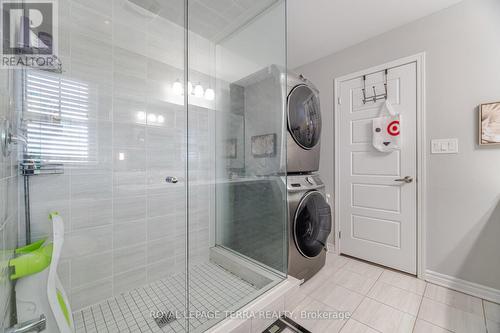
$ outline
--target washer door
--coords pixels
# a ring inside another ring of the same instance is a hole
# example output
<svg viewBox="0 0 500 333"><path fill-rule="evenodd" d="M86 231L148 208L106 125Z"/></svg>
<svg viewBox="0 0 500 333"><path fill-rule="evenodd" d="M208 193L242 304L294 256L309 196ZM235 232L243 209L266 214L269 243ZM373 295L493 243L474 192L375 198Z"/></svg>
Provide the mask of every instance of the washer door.
<svg viewBox="0 0 500 333"><path fill-rule="evenodd" d="M306 85L297 85L290 93L288 97L288 125L290 134L298 145L305 149L312 149L319 143L321 132L321 119L319 99L316 93Z"/></svg>
<svg viewBox="0 0 500 333"><path fill-rule="evenodd" d="M331 231L331 211L330 207L321 194L317 191L311 191L305 195L299 204L295 214L293 229L295 243L298 250L302 255L308 258L313 258L319 255L326 245L327 239Z"/></svg>

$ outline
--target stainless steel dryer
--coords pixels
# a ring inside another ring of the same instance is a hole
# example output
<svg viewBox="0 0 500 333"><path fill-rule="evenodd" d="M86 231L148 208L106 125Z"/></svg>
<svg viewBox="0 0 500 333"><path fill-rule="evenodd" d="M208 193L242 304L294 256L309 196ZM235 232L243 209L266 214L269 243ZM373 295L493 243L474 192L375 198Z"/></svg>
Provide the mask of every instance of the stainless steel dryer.
<svg viewBox="0 0 500 333"><path fill-rule="evenodd" d="M295 176L288 176L287 183L288 199L289 221L289 238L288 273L295 278L306 281L318 272L325 264L327 239L331 231L331 209L325 198L324 185L318 175L297 175Z"/></svg>
<svg viewBox="0 0 500 333"><path fill-rule="evenodd" d="M318 171L319 167L320 155L321 117L319 97L319 92L312 83L300 75L289 73L287 76L287 119L288 124L287 143L287 171L290 173L306 173Z"/></svg>

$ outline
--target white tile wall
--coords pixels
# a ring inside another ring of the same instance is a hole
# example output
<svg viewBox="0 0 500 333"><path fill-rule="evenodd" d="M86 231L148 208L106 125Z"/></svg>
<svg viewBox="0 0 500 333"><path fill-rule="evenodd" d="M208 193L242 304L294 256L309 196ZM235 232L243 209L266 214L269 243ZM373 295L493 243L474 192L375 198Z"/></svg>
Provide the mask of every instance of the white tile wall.
<svg viewBox="0 0 500 333"><path fill-rule="evenodd" d="M35 239L47 236L51 231L46 215L52 210L58 210L65 221L66 231L64 251L59 270L73 309L78 309L185 269L186 225L186 111L184 106L178 105L169 90L175 80L184 78L184 30L161 17L149 18L130 10L122 0L91 1L61 0L60 30L64 40L60 45L63 58L64 76L87 83L90 87L89 132L91 149L97 152L98 161L84 165L66 165L64 175L32 177L32 227ZM190 183L211 180L210 139L214 114L211 110L189 105L189 143ZM207 260L209 243L210 185L190 186L190 250L194 261ZM208 49L197 52L196 48L212 48L211 44L200 39L193 47L193 52L210 55L214 52ZM190 71L207 88L210 81L208 76ZM181 181L177 184L165 184L165 176L177 176ZM162 117L162 123L150 118L150 114ZM212 62L206 60L197 62L209 66Z"/></svg>

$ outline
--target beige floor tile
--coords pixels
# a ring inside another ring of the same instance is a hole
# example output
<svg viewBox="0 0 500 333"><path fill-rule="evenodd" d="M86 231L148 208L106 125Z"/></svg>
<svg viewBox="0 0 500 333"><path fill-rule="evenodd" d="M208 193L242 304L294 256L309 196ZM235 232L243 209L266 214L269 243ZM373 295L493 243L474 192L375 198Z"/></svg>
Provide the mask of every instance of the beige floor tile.
<svg viewBox="0 0 500 333"><path fill-rule="evenodd" d="M368 294L368 296L380 302L393 307L402 311L410 314L415 317L417 316L422 296L380 281L377 282Z"/></svg>
<svg viewBox="0 0 500 333"><path fill-rule="evenodd" d="M337 269L330 267L324 267L323 269L310 279L302 284L300 287L300 291L306 295L310 295L311 294L318 289L322 289L327 280L331 278L335 273Z"/></svg>
<svg viewBox="0 0 500 333"><path fill-rule="evenodd" d="M351 319L344 325L344 326L341 331L341 333L377 333L379 332L355 320Z"/></svg>
<svg viewBox="0 0 500 333"><path fill-rule="evenodd" d="M443 287L428 283L425 293L425 297L432 299L436 301L440 302L467 312L473 313L482 317L483 313L482 299L468 295Z"/></svg>
<svg viewBox="0 0 500 333"><path fill-rule="evenodd" d="M486 317L489 320L500 323L500 305L496 303L493 303L488 301L484 301L484 309Z"/></svg>
<svg viewBox="0 0 500 333"><path fill-rule="evenodd" d="M335 309L310 297L308 297L297 306L293 312L293 320L310 331L313 332L328 332L334 333L339 332L342 327L345 324L346 320L339 316L339 312Z"/></svg>
<svg viewBox="0 0 500 333"><path fill-rule="evenodd" d="M385 270L380 277L380 281L387 283L405 290L415 293L419 295L423 295L426 287L426 282L424 281L408 275L389 270Z"/></svg>
<svg viewBox="0 0 500 333"><path fill-rule="evenodd" d="M297 307L306 297L307 296L305 292L298 286L296 286L290 291L285 295L284 305L286 311L291 311Z"/></svg>
<svg viewBox="0 0 500 333"><path fill-rule="evenodd" d="M341 268L348 263L351 259L350 259L346 257L337 255L332 253L328 253L326 258L326 262L325 266L329 268L335 269L339 269Z"/></svg>
<svg viewBox="0 0 500 333"><path fill-rule="evenodd" d="M418 318L420 318L436 325L458 333L462 332L467 333L473 332L478 333L486 332L484 320L482 316L475 315L471 313L463 311L445 304L424 297L419 311Z"/></svg>
<svg viewBox="0 0 500 333"><path fill-rule="evenodd" d="M330 280L334 283L351 290L361 294L366 295L371 288L375 283L377 279L375 278L368 278L359 274L346 269L342 268L334 274Z"/></svg>
<svg viewBox="0 0 500 333"><path fill-rule="evenodd" d="M364 296L353 291L343 287L335 284L329 280L328 280L323 287L318 289L310 295L315 299L328 305L336 309L336 310L353 313L356 308L357 308L364 298Z"/></svg>
<svg viewBox="0 0 500 333"><path fill-rule="evenodd" d="M420 319L417 319L413 333L448 333L452 331L447 330Z"/></svg>
<svg viewBox="0 0 500 333"><path fill-rule="evenodd" d="M384 270L383 268L363 262L356 260L351 260L342 268L352 271L368 278L373 278L378 279Z"/></svg>
<svg viewBox="0 0 500 333"><path fill-rule="evenodd" d="M494 321L488 320L486 320L486 322L488 333L500 333L500 323Z"/></svg>
<svg viewBox="0 0 500 333"><path fill-rule="evenodd" d="M389 306L366 297L353 315L352 318L381 332L386 333L399 333L412 332L412 331L416 318L408 314Z"/></svg>

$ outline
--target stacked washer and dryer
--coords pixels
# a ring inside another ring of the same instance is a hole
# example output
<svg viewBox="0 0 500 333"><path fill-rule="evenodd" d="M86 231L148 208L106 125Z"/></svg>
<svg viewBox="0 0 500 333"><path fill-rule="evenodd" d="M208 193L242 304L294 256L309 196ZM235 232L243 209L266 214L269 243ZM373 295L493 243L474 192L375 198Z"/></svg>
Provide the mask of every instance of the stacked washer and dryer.
<svg viewBox="0 0 500 333"><path fill-rule="evenodd" d="M332 228L331 217L331 209L325 197L325 186L318 175L320 155L321 119L319 96L319 92L310 81L300 75L289 73L287 79L287 121L288 125L287 140L287 180L289 224L288 274L296 278L305 281L311 278L325 265L327 240Z"/></svg>

